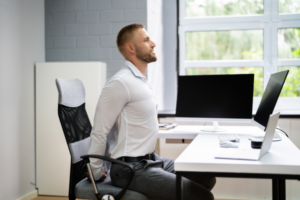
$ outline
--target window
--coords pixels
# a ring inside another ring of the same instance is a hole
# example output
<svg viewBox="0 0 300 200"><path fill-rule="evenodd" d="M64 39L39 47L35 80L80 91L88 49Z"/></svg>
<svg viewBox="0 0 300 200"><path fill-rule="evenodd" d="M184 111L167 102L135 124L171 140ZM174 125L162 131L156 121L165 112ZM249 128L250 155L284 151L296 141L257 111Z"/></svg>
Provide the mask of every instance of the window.
<svg viewBox="0 0 300 200"><path fill-rule="evenodd" d="M197 17L214 16L237 15L248 15L263 14L263 0L238 0L240 1L234 0L210 0L212 1L204 0L186 0L185 15L187 17Z"/></svg>
<svg viewBox="0 0 300 200"><path fill-rule="evenodd" d="M281 59L295 59L300 58L300 28L289 28L287 29L278 29L278 58Z"/></svg>
<svg viewBox="0 0 300 200"><path fill-rule="evenodd" d="M280 66L278 69L278 71L282 71L289 70L289 74L287 78L281 94L280 96L283 97L300 97L300 66Z"/></svg>
<svg viewBox="0 0 300 200"><path fill-rule="evenodd" d="M186 60L263 60L263 30L233 30L229 31L196 31L186 32L185 40L186 46Z"/></svg>
<svg viewBox="0 0 300 200"><path fill-rule="evenodd" d="M300 115L300 1L290 0L180 0L179 7L179 75L217 74L255 73L254 94L254 114L258 107L263 93L263 89L267 84L270 74L280 71L289 70L288 76L276 107L276 110L281 110L289 114L289 110L296 110Z"/></svg>
<svg viewBox="0 0 300 200"><path fill-rule="evenodd" d="M300 2L296 0L280 0L278 1L279 9L279 13L300 13Z"/></svg>

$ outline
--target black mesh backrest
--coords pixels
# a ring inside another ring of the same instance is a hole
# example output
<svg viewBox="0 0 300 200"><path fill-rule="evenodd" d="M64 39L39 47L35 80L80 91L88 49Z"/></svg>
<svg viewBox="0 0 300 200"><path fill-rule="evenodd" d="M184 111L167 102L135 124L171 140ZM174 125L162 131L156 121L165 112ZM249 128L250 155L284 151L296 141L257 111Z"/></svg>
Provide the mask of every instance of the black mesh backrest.
<svg viewBox="0 0 300 200"><path fill-rule="evenodd" d="M79 141L86 138L90 136L91 130L91 124L85 109L85 103L83 103L83 104L77 107L69 107L62 105L58 105L58 113L62 127L66 140L68 144L71 143Z"/></svg>
<svg viewBox="0 0 300 200"><path fill-rule="evenodd" d="M76 142L86 138L90 136L91 131L92 127L85 109L85 101L80 106L73 103L75 102L80 105L80 101L74 101L74 98L78 98L85 99L84 88L82 82L78 79L68 79L70 80L62 79L57 79L56 82L59 93L59 97L58 114L68 147L70 143ZM86 177L87 168L83 160L73 164L71 163L70 175L69 190L69 200L76 200L75 193L75 187L77 183ZM65 105L59 104L63 102Z"/></svg>

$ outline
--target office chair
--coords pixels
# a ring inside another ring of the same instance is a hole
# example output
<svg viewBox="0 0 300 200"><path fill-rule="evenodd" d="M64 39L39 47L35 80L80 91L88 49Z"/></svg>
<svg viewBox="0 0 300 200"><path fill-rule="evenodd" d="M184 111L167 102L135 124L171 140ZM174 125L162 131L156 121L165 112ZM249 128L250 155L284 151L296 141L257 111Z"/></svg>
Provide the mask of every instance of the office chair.
<svg viewBox="0 0 300 200"><path fill-rule="evenodd" d="M94 155L87 155L90 145L90 135L92 127L85 109L85 90L82 81L78 79L63 79L57 78L56 83L59 94L58 109L58 114L65 137L71 156L71 160L69 186L69 200L74 200L77 198L81 199L106 200L150 200L149 198L137 192L133 191L127 189L131 181L134 174L134 168L131 164L104 156ZM123 165L129 167L131 171L131 175L126 186L124 188L120 188L113 186L110 177L109 171L107 172L107 176L105 180L96 182L94 180L89 161L89 158L95 158ZM86 179L86 172L89 171L91 180Z"/></svg>

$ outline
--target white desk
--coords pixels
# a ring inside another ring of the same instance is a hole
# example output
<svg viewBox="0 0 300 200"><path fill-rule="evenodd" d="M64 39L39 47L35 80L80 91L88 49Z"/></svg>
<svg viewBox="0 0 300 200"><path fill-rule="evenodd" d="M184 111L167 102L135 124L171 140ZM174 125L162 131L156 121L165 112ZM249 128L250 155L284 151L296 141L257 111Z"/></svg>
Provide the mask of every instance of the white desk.
<svg viewBox="0 0 300 200"><path fill-rule="evenodd" d="M184 125L180 125L176 127L176 128L168 130L159 130L158 137L158 138L177 139L194 139L199 134L209 134L213 135L218 134L232 134L253 135L264 135L264 132L260 129L255 126L222 126L223 128L226 127L226 131L222 132L212 133L205 132L200 130L208 126L204 126Z"/></svg>
<svg viewBox="0 0 300 200"><path fill-rule="evenodd" d="M273 200L285 199L285 179L300 179L300 150L286 137L282 136L282 141L278 142L273 142L269 153L258 161L245 161L239 160L217 159L214 158L215 153L220 149L217 135L227 133L227 134L236 133L240 134L241 142L240 147L250 145L250 141L248 139L249 135L256 134L262 134L264 133L255 127L236 127L228 128L228 132L216 133L196 133L197 128L195 127L188 126L185 133L190 136L195 132L190 132L188 130L195 131L196 136L194 140L175 161L175 170L177 173L177 199L181 199L182 192L180 188L182 183L182 175L190 173L200 173L204 176L229 177L254 178L267 178L273 180ZM169 130L164 132L161 136L165 134L172 134L176 138L180 133L184 136L183 126L179 129Z"/></svg>

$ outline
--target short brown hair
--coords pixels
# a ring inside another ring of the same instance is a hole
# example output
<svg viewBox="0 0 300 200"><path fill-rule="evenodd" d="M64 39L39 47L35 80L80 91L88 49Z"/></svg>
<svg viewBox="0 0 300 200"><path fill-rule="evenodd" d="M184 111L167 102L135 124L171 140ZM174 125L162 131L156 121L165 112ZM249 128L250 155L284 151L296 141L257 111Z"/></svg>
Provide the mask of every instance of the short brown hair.
<svg viewBox="0 0 300 200"><path fill-rule="evenodd" d="M122 52L124 51L123 47L130 37L129 36L135 31L140 28L144 28L145 26L143 24L135 23L133 24L131 24L124 27L120 30L117 36L117 41L116 41L118 48L121 53L122 54L123 54Z"/></svg>

